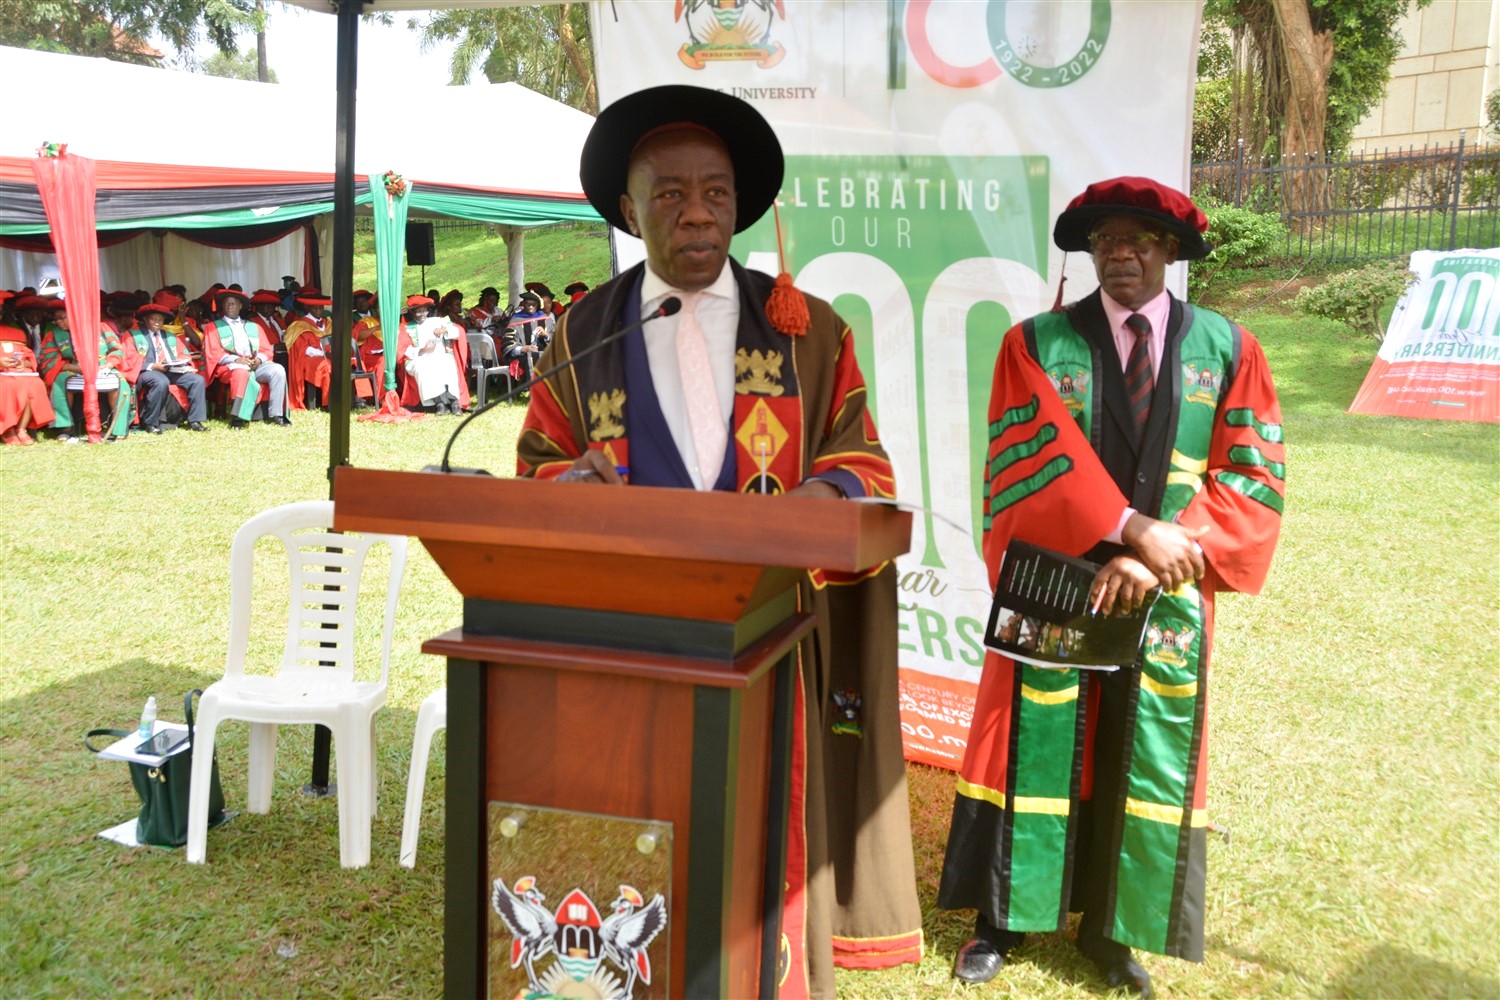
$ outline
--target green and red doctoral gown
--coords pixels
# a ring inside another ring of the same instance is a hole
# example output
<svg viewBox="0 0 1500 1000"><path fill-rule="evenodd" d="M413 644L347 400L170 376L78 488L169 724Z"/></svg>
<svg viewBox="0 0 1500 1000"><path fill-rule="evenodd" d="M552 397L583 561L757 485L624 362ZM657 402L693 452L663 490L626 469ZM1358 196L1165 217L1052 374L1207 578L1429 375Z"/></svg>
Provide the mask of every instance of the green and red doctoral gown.
<svg viewBox="0 0 1500 1000"><path fill-rule="evenodd" d="M233 333L227 325L216 320L205 324L202 335L204 376L207 383L222 382L228 385L230 394L229 409L231 416L248 421L253 415L256 406L268 392L268 388L259 383L247 366L241 365L237 367L225 360L227 355L239 356L234 351ZM272 347L263 338L265 328L246 319L243 326L249 352L267 363L272 360Z"/></svg>
<svg viewBox="0 0 1500 1000"><path fill-rule="evenodd" d="M1279 404L1262 349L1249 332L1212 312L1173 301L1148 423L1138 445L1119 358L1097 291L1062 314L1043 314L1008 331L997 362L991 396L983 552L991 580L1012 537L1101 563L1124 549L1105 543L1126 509L1208 531L1200 540L1208 572L1156 601L1138 662L1116 672L1038 668L987 654L960 778L939 895L942 908L977 908L997 927L1019 932L1061 930L1070 910L1089 912L1112 940L1154 953L1201 961L1206 864L1207 698L1214 595L1218 591L1259 592L1278 536L1284 491L1284 451Z"/></svg>
<svg viewBox="0 0 1500 1000"><path fill-rule="evenodd" d="M834 995L833 967L880 968L921 960L923 941L913 866L897 686L895 569L889 563L855 579L814 571L801 587L802 606L815 612L819 627L799 651L800 684L795 698L792 806L784 932L789 956L781 996ZM740 298L732 421L718 489L782 493L815 476L837 483L847 496L895 496L894 477L869 411L850 329L825 302L808 297L811 319L806 335L791 336L774 330L764 312L774 281L730 261ZM518 445L519 474L555 479L586 449L601 450L617 466L628 466L630 484L693 487L655 398L642 333L638 330L534 388ZM545 370L638 318L643 265L636 265L577 302L564 314L538 367ZM768 496L766 529L775 531L775 499ZM855 708L852 721L834 697Z"/></svg>
<svg viewBox="0 0 1500 1000"><path fill-rule="evenodd" d="M66 383L71 373L65 371L63 365L78 362L70 332L49 324L44 328L39 369L48 390L55 417L54 426L64 431L73 427L71 411L67 399ZM119 393L111 423L104 431L108 436L125 437L134 416L132 387L125 375L126 359L118 335L112 327L103 326L98 337L99 372L114 371L119 377Z"/></svg>

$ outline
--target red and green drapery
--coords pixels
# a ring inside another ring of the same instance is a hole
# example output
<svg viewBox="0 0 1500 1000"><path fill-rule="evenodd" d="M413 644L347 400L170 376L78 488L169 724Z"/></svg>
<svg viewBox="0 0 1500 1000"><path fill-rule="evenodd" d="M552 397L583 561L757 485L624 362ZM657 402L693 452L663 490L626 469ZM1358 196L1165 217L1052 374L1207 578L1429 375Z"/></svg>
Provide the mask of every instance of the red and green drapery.
<svg viewBox="0 0 1500 1000"><path fill-rule="evenodd" d="M57 253L59 270L65 291L66 312L76 356L84 382L83 403L85 429L90 442L98 442L102 435L98 399L94 390L99 362L98 339L101 318L98 270L98 245L95 224L95 161L68 154L65 145L44 143L32 164L38 192Z"/></svg>
<svg viewBox="0 0 1500 1000"><path fill-rule="evenodd" d="M374 225L379 316L384 344L385 390L394 391L396 387L397 344L404 310L402 290L406 224L412 185L395 172L388 172L370 184Z"/></svg>

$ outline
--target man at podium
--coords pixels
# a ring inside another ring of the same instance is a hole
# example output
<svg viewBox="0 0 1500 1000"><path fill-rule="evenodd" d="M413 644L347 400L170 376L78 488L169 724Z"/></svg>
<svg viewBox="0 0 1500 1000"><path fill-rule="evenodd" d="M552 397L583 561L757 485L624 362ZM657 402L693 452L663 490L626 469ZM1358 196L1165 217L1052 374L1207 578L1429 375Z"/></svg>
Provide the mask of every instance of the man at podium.
<svg viewBox="0 0 1500 1000"><path fill-rule="evenodd" d="M583 148L580 181L592 204L615 228L643 239L647 259L594 290L566 311L540 367L545 370L581 355L565 376L535 386L518 444L518 474L561 481L797 494L831 498L894 495L894 477L870 415L850 329L826 302L800 294L786 274L777 279L746 270L728 256L730 239L765 214L782 186L783 156L774 130L750 104L713 90L665 85L628 95L600 113ZM898 710L894 567L887 565L855 579L815 571L802 586L802 602L817 614L820 627L801 648L784 943L790 955L781 995L834 995L833 965L874 969L921 959L921 915L916 896ZM675 297L681 310L650 319L606 348L581 356L586 347L651 315ZM766 532L776 531L774 500L768 500Z"/></svg>

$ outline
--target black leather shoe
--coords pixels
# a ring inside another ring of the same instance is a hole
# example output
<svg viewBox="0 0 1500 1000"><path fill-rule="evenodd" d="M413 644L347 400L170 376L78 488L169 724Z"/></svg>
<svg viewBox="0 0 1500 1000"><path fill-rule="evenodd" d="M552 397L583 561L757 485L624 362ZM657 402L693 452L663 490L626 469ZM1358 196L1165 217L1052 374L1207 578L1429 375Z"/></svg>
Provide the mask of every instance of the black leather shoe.
<svg viewBox="0 0 1500 1000"><path fill-rule="evenodd" d="M163 433L163 429L159 426L146 426L142 428L146 433L154 435L160 435Z"/></svg>
<svg viewBox="0 0 1500 1000"><path fill-rule="evenodd" d="M961 947L957 954L954 969L955 977L968 983L979 984L988 982L996 977L1006 961L1006 953L990 942L980 938L973 938Z"/></svg>
<svg viewBox="0 0 1500 1000"><path fill-rule="evenodd" d="M291 421L285 416L267 418L266 422L278 426L291 426Z"/></svg>
<svg viewBox="0 0 1500 1000"><path fill-rule="evenodd" d="M235 417L230 417L228 424L229 428L233 430L237 430L244 429L247 425L247 421L241 418Z"/></svg>
<svg viewBox="0 0 1500 1000"><path fill-rule="evenodd" d="M209 429L202 423L194 420L187 425L189 430L196 432L205 432Z"/></svg>
<svg viewBox="0 0 1500 1000"><path fill-rule="evenodd" d="M1146 1000L1150 1000L1154 995L1149 974L1128 951L1124 954L1105 961L1094 960L1094 964L1111 990L1122 989Z"/></svg>

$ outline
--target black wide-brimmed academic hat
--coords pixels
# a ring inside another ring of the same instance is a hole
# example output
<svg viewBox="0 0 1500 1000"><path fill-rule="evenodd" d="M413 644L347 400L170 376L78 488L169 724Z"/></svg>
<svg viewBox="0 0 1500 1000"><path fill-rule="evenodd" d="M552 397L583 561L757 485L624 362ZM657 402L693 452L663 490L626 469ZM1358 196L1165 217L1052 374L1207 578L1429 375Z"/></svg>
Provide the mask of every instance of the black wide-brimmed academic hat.
<svg viewBox="0 0 1500 1000"><path fill-rule="evenodd" d="M724 142L735 171L737 201L736 234L754 224L772 204L780 190L784 172L784 158L778 138L767 120L748 102L714 90L686 85L667 85L636 91L601 110L584 144L580 164L580 183L593 206L612 227L629 232L619 203L626 191L631 154L645 138L678 125L706 130Z"/></svg>

